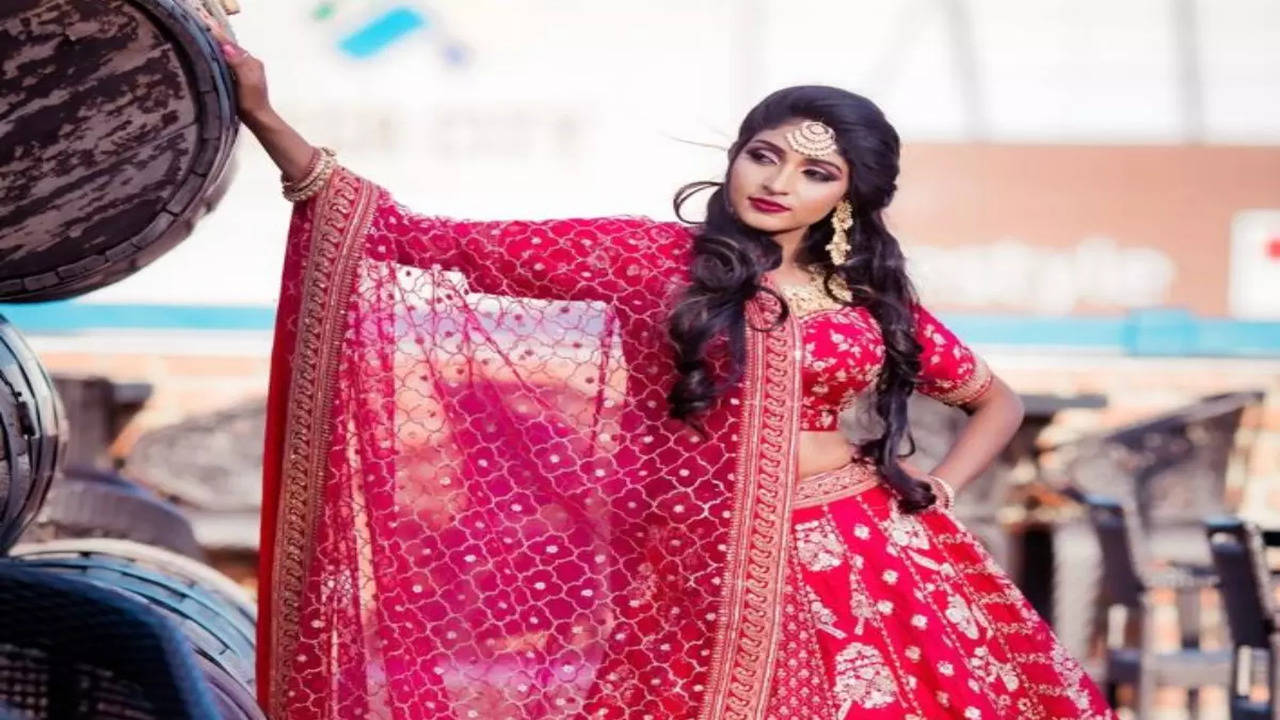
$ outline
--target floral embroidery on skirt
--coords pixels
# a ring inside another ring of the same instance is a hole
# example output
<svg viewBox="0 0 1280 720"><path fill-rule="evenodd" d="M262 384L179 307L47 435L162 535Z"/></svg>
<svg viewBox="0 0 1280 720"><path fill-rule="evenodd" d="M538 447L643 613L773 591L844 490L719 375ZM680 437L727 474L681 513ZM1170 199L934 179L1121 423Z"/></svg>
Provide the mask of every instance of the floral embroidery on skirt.
<svg viewBox="0 0 1280 720"><path fill-rule="evenodd" d="M794 527L796 552L799 560L808 570L821 571L837 567L842 561L843 549L835 528L825 517L813 521L796 523Z"/></svg>
<svg viewBox="0 0 1280 720"><path fill-rule="evenodd" d="M934 508L913 516L901 513L891 492L882 484L793 512L793 539L803 603L810 613L836 708L832 710L835 720L878 718L956 718L966 720L1046 720L1115 719L1098 689L1060 645L1049 628L979 544L950 514Z"/></svg>

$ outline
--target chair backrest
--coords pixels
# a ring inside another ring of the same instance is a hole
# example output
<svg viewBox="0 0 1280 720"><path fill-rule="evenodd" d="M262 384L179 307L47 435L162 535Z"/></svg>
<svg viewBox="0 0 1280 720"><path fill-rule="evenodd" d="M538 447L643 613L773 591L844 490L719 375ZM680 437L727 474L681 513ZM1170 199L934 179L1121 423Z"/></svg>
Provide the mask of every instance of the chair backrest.
<svg viewBox="0 0 1280 720"><path fill-rule="evenodd" d="M1209 518L1205 522L1213 562L1221 582L1221 592L1231 635L1235 645L1259 648L1271 648L1269 638L1274 629L1276 605L1271 593L1270 572L1265 560L1265 550L1261 534L1254 525L1236 517L1218 516Z"/></svg>
<svg viewBox="0 0 1280 720"><path fill-rule="evenodd" d="M1142 550L1138 547L1140 542L1132 518L1121 502L1109 497L1097 495L1084 495L1084 502L1089 508L1089 518L1098 537L1098 544L1102 552L1102 585L1111 601L1130 607L1138 607L1142 601L1143 583L1139 564L1142 560Z"/></svg>
<svg viewBox="0 0 1280 720"><path fill-rule="evenodd" d="M1066 474L1081 493L1102 493L1130 504L1145 527L1184 523L1198 524L1206 513L1224 513L1227 469L1236 451L1236 437L1245 409L1261 402L1262 392L1244 391L1206 397L1178 409L1063 447L1067 457Z"/></svg>
<svg viewBox="0 0 1280 720"><path fill-rule="evenodd" d="M1137 541L1130 517L1120 501L1100 495L1084 495L1083 500L1088 508L1089 517L1097 535L1100 547L1103 565L1103 586L1111 602L1135 608L1140 605L1145 586L1141 578Z"/></svg>
<svg viewBox="0 0 1280 720"><path fill-rule="evenodd" d="M0 561L0 669L0 702L18 711L49 720L216 720L218 716L212 697L184 639L150 608L115 591L48 572L34 570L12 561Z"/></svg>

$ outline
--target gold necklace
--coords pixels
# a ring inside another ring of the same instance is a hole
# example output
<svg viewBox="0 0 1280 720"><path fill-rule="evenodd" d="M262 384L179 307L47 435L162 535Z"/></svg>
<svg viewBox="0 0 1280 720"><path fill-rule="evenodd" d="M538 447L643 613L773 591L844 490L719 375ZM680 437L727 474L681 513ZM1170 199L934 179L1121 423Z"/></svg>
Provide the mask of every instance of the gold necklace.
<svg viewBox="0 0 1280 720"><path fill-rule="evenodd" d="M775 285L783 296L792 312L799 318L819 311L844 307L846 304L833 298L825 291L822 275L809 274L809 279L806 283L790 285ZM838 297L850 298L847 285L841 276L832 276L831 287Z"/></svg>

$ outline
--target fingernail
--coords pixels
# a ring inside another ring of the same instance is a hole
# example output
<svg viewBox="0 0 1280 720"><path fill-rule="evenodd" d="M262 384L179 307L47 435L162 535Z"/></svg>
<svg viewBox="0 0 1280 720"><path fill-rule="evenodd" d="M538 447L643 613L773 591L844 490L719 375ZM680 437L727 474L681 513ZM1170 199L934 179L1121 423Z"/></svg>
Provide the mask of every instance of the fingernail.
<svg viewBox="0 0 1280 720"><path fill-rule="evenodd" d="M228 43L222 43L221 48L225 56L232 58L238 57L242 51L238 46Z"/></svg>

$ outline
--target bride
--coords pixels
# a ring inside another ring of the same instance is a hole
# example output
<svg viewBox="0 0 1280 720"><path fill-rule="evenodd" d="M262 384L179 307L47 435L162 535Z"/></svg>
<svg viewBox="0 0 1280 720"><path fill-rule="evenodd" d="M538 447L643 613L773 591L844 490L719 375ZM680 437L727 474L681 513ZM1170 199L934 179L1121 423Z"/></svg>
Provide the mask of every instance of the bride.
<svg viewBox="0 0 1280 720"><path fill-rule="evenodd" d="M883 221L899 171L899 136L871 100L830 86L789 87L767 96L747 114L728 153L724 182L692 184L676 194L676 209L707 189L704 221L694 224L634 217L476 222L417 214L295 132L269 104L262 64L215 29L236 79L240 116L282 171L283 193L293 206L272 363L265 468L259 654L261 700L273 718L1112 718L1100 694L1007 577L949 513L953 492L990 463L1022 419L1017 395L916 299L898 243ZM915 391L965 409L971 419L944 460L927 474L907 465L907 399ZM837 430L837 417L850 409L878 421L879 437L854 445Z"/></svg>

